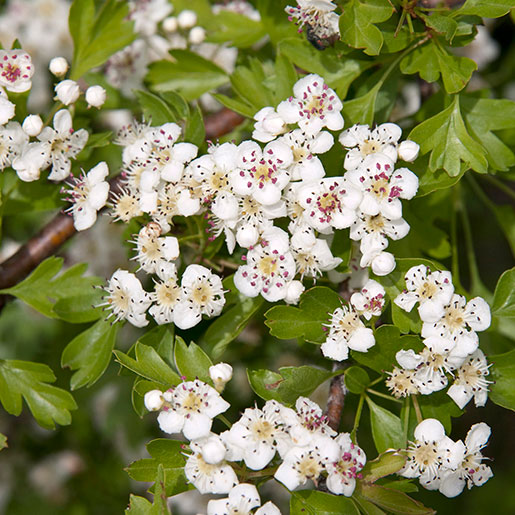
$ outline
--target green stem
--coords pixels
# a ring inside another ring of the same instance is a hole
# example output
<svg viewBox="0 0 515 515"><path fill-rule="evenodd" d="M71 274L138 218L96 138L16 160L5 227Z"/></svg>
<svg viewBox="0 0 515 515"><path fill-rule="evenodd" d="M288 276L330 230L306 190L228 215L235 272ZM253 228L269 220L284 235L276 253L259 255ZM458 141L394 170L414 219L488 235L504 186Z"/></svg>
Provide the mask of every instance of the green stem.
<svg viewBox="0 0 515 515"><path fill-rule="evenodd" d="M453 207L451 218L451 240L452 262L451 266L453 279L456 285L460 285L459 253L459 249L457 235L457 214L461 209L461 202L458 188L457 186L452 189Z"/></svg>
<svg viewBox="0 0 515 515"><path fill-rule="evenodd" d="M258 471L252 472L247 473L246 477L249 479L259 478L263 477L272 476L274 475L278 467L277 466L273 466Z"/></svg>
<svg viewBox="0 0 515 515"><path fill-rule="evenodd" d="M223 422L229 429L233 426L232 425L230 422L224 415L221 414L216 417Z"/></svg>
<svg viewBox="0 0 515 515"><path fill-rule="evenodd" d="M365 396L363 393L360 398L357 410L355 417L354 425L350 436L353 442L356 443L356 436L359 425L362 412L363 406L365 400Z"/></svg>
<svg viewBox="0 0 515 515"><path fill-rule="evenodd" d="M369 382L369 386L373 386L378 383L382 381L384 378L384 377L382 374L380 377L370 383Z"/></svg>
<svg viewBox="0 0 515 515"><path fill-rule="evenodd" d="M412 395L411 397L415 411L416 417L419 424L423 421L423 419L420 407L418 401L418 399L416 395Z"/></svg>
<svg viewBox="0 0 515 515"><path fill-rule="evenodd" d="M404 398L404 407L403 428L403 437L406 444L408 440L409 421L410 417L410 411L411 405L409 397Z"/></svg>
<svg viewBox="0 0 515 515"><path fill-rule="evenodd" d="M385 394L369 388L367 388L367 392L372 394L397 403L401 403L403 402L399 400L394 398L389 395Z"/></svg>
<svg viewBox="0 0 515 515"><path fill-rule="evenodd" d="M499 189L509 196L514 200L515 200L515 191L505 184L502 181L495 177L491 175L482 175L481 177L494 185Z"/></svg>

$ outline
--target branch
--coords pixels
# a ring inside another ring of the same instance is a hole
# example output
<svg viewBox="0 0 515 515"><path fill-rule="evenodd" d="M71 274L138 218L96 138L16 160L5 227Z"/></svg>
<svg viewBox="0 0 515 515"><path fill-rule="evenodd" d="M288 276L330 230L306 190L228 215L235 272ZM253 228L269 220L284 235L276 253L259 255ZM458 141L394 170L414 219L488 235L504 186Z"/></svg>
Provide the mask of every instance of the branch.
<svg viewBox="0 0 515 515"><path fill-rule="evenodd" d="M347 391L344 382L344 374L342 373L331 380L329 393L326 411L326 415L328 419L328 424L333 430L338 431L340 426L341 414L343 409L345 397Z"/></svg>
<svg viewBox="0 0 515 515"><path fill-rule="evenodd" d="M0 265L0 289L5 289L13 286L30 274L43 260L52 255L67 241L76 233L72 217L61 213L57 215L11 257ZM245 119L241 116L225 108L219 112L205 118L206 139L215 139L231 131ZM122 185L122 177L118 175L110 180L110 195L119 192ZM4 306L6 301L13 298L3 294L0 298L0 311Z"/></svg>

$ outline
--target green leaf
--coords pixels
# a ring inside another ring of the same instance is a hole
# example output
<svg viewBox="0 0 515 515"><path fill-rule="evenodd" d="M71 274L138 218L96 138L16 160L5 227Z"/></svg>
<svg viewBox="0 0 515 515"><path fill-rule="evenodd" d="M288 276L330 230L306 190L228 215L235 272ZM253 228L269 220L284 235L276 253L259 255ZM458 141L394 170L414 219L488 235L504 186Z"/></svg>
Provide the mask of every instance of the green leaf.
<svg viewBox="0 0 515 515"><path fill-rule="evenodd" d="M191 108L191 114L187 121L186 126L184 133L184 140L192 143L198 146L200 146L204 143L206 134L205 129L203 117L202 113L199 106L196 105Z"/></svg>
<svg viewBox="0 0 515 515"><path fill-rule="evenodd" d="M46 365L27 361L11 360L0 360L0 400L7 412L16 416L21 413L23 397L38 424L47 429L53 429L56 423L68 426L71 422L71 411L78 408L70 393L60 388L51 385L56 379L51 369Z"/></svg>
<svg viewBox="0 0 515 515"><path fill-rule="evenodd" d="M447 394L444 390L430 395L422 395L418 397L418 399L423 418L434 418L439 420L443 425L447 433L451 433L452 426L451 417L455 418L460 417L463 413L452 399Z"/></svg>
<svg viewBox="0 0 515 515"><path fill-rule="evenodd" d="M406 442L404 436L400 418L396 415L382 407L376 404L368 397L365 397L370 410L370 415L372 434L376 448L379 453L383 452L389 449L399 449L404 447Z"/></svg>
<svg viewBox="0 0 515 515"><path fill-rule="evenodd" d="M136 377L134 382L133 387L131 394L131 399L134 411L142 418L149 413L144 403L144 397L147 392L153 390L163 390L163 385L159 383L153 381L149 381L140 377Z"/></svg>
<svg viewBox="0 0 515 515"><path fill-rule="evenodd" d="M494 403L507 409L515 410L515 350L506 353L489 357L492 364L489 380L490 379L496 382L491 385L489 397Z"/></svg>
<svg viewBox="0 0 515 515"><path fill-rule="evenodd" d="M514 8L513 1L511 0L467 0L461 8L454 12L454 16L463 15L475 15L488 18L497 18L503 16L509 12Z"/></svg>
<svg viewBox="0 0 515 515"><path fill-rule="evenodd" d="M226 107L231 110L246 117L251 118L255 115L256 111L255 107L253 105L242 99L234 99L222 94L214 94L213 97Z"/></svg>
<svg viewBox="0 0 515 515"><path fill-rule="evenodd" d="M130 500L129 507L125 511L125 515L151 515L152 511L152 504L146 498L134 495L135 494L130 494Z"/></svg>
<svg viewBox="0 0 515 515"><path fill-rule="evenodd" d="M153 482L158 481L158 472L160 466L164 468L165 486L164 490L167 496L172 496L192 488L187 482L184 472L184 468L186 461L183 451L184 442L167 439L156 439L148 443L146 447L151 457L133 462L126 470L130 477L136 481Z"/></svg>
<svg viewBox="0 0 515 515"><path fill-rule="evenodd" d="M368 483L374 483L379 479L397 472L406 464L406 457L393 452L386 452L373 461L368 461L366 465L362 470L363 480Z"/></svg>
<svg viewBox="0 0 515 515"><path fill-rule="evenodd" d="M302 491L292 492L290 503L290 515L359 515L359 511L351 499L343 496L339 496L313 490L304 490Z"/></svg>
<svg viewBox="0 0 515 515"><path fill-rule="evenodd" d="M280 368L278 373L267 370L247 370L249 383L254 392L264 400L269 400L274 399L289 406L294 405L298 397L302 396L309 397L318 386L330 378L342 372L340 371L332 372L307 366L299 367L284 367Z"/></svg>
<svg viewBox="0 0 515 515"><path fill-rule="evenodd" d="M420 13L420 16L423 20L426 26L431 28L435 31L443 35L447 41L452 42L453 39L458 29L458 23L451 17L445 14L447 13L440 14L434 11L431 15Z"/></svg>
<svg viewBox="0 0 515 515"><path fill-rule="evenodd" d="M159 355L154 348L137 342L135 346L135 359L120 351L115 350L113 351L116 357L116 361L128 369L145 378L165 386L167 388L175 386L181 382L180 378L165 362Z"/></svg>
<svg viewBox="0 0 515 515"><path fill-rule="evenodd" d="M135 94L142 108L146 122L150 122L154 125L161 125L168 122L177 122L178 120L177 114L174 112L165 100L156 94L144 91L134 91Z"/></svg>
<svg viewBox="0 0 515 515"><path fill-rule="evenodd" d="M100 320L89 328L74 338L65 348L62 354L61 361L61 366L70 368L78 371L73 374L70 383L71 391L85 386L91 386L102 376L110 362L112 353L116 340L116 336L119 325L110 323L104 320Z"/></svg>
<svg viewBox="0 0 515 515"><path fill-rule="evenodd" d="M215 16L211 18L209 26L212 30L208 33L207 42L216 43L229 43L231 47L246 48L252 45L265 36L265 30L261 21L254 20L245 15L234 12L223 10Z"/></svg>
<svg viewBox="0 0 515 515"><path fill-rule="evenodd" d="M341 40L354 48L363 48L366 54L371 55L378 55L381 49L383 42L383 37L381 32L374 24L386 21L390 18L393 12L393 5L386 0L369 0L365 2L358 0L350 0L349 2L345 2L342 8L343 12L339 20L339 25L341 36Z"/></svg>
<svg viewBox="0 0 515 515"><path fill-rule="evenodd" d="M315 73L323 77L326 83L342 98L346 97L350 84L366 70L374 65L374 61L369 61L346 58L342 59L341 55L333 48L327 48L322 52L316 49L306 41L298 38L289 38L281 41L278 48L280 53L288 57L294 64L310 73Z"/></svg>
<svg viewBox="0 0 515 515"><path fill-rule="evenodd" d="M372 125L373 123L377 97L381 85L379 82L365 94L352 100L344 102L342 112L344 119L349 121L349 123L354 124L358 123Z"/></svg>
<svg viewBox="0 0 515 515"><path fill-rule="evenodd" d="M421 155L431 152L429 166L432 171L442 168L451 176L458 176L461 172L461 163L465 163L470 168L480 173L486 173L488 165L485 149L468 132L461 114L459 96L456 96L448 108L418 125L411 132L408 138L420 144Z"/></svg>
<svg viewBox="0 0 515 515"><path fill-rule="evenodd" d="M235 305L214 321L208 328L202 340L203 345L214 359L219 359L227 347L241 332L245 327L249 321L261 307L264 303L264 299L260 296L254 298L250 298L243 295L238 295L238 300Z"/></svg>
<svg viewBox="0 0 515 515"><path fill-rule="evenodd" d="M444 43L438 40L438 38L432 38L429 42L417 48L402 59L400 66L401 73L410 74L419 73L420 77L426 81L431 83L439 79L441 75L445 90L449 93L456 93L462 90L468 83L472 75L473 71L477 69L477 64L469 58L457 56L448 52L444 47Z"/></svg>
<svg viewBox="0 0 515 515"><path fill-rule="evenodd" d="M266 87L267 74L261 62L256 58L250 58L248 61L248 66L238 66L235 70L230 79L231 83L233 89L243 101L251 104L254 108L254 113L266 106L272 105L274 101L273 93L270 89Z"/></svg>
<svg viewBox="0 0 515 515"><path fill-rule="evenodd" d="M515 317L515 267L504 272L499 279L495 289L493 302L492 305L492 313L498 317L507 317L511 318Z"/></svg>
<svg viewBox="0 0 515 515"><path fill-rule="evenodd" d="M4 448L8 447L7 441L7 437L5 435L0 433L0 450L4 449Z"/></svg>
<svg viewBox="0 0 515 515"><path fill-rule="evenodd" d="M401 336L399 327L384 324L377 329L374 334L376 343L366 353L350 351L354 360L380 373L391 370L393 365L396 363L395 358L396 353L400 350L407 350L412 349L418 352L423 349L423 344L418 336L410 335Z"/></svg>
<svg viewBox="0 0 515 515"><path fill-rule="evenodd" d="M275 67L275 100L276 104L287 98L292 94L294 85L298 79L297 73L292 63L284 54L278 53L276 58Z"/></svg>
<svg viewBox="0 0 515 515"><path fill-rule="evenodd" d="M169 515L170 512L168 508L166 490L166 476L163 464L159 464L156 479L154 491L154 495L152 515Z"/></svg>
<svg viewBox="0 0 515 515"><path fill-rule="evenodd" d="M345 379L345 385L350 392L358 395L364 393L370 382L370 378L367 372L363 368L356 366L351 366L350 368L346 369L344 377Z"/></svg>
<svg viewBox="0 0 515 515"><path fill-rule="evenodd" d="M291 306L277 306L272 308L265 313L266 320L265 323L270 329L270 334L280 339L303 338L308 341L315 343L321 343L327 338L323 330L324 325L328 322L330 314L336 309L341 306L341 299L339 295L328 287L314 287L303 293L300 300L299 308Z"/></svg>
<svg viewBox="0 0 515 515"><path fill-rule="evenodd" d="M173 350L174 335L167 325L159 325L147 332L138 340L140 343L154 348L160 356L166 360L168 364L174 365Z"/></svg>
<svg viewBox="0 0 515 515"><path fill-rule="evenodd" d="M214 365L209 357L199 346L192 342L188 347L182 338L176 336L174 351L174 357L177 368L181 376L185 376L189 380L193 380L197 378L206 383L212 384L212 381L209 375L209 367Z"/></svg>
<svg viewBox="0 0 515 515"><path fill-rule="evenodd" d="M69 27L74 43L74 52L72 68L70 78L77 80L89 70L105 63L110 56L128 45L135 39L136 35L133 31L133 22L127 20L129 12L129 5L125 2L118 0L106 0L97 12L95 8L94 0L75 0L71 6L69 18Z"/></svg>
<svg viewBox="0 0 515 515"><path fill-rule="evenodd" d="M202 94L214 89L230 81L227 73L212 62L207 60L195 53L188 50L176 50L169 51L174 60L173 62L165 60L154 62L149 67L149 71L146 77L154 91L160 92L175 91L179 93L187 100L193 100L199 98Z"/></svg>
<svg viewBox="0 0 515 515"><path fill-rule="evenodd" d="M92 287L103 283L99 278L88 276L83 278L82 274L87 270L87 263L75 265L56 277L62 266L64 259L53 256L45 260L24 280L11 288L1 290L1 293L6 293L15 296L49 318L58 318L60 312L65 320L76 322L81 322L87 320L93 320L99 317L100 311L89 304L72 307L66 307L64 301L57 306L57 312L55 312L53 299L58 301L65 298L67 302L82 296L87 292L85 302L89 303L93 299L98 298L98 295L90 295Z"/></svg>
<svg viewBox="0 0 515 515"><path fill-rule="evenodd" d="M427 515L434 514L435 511L416 501L401 491L374 484L370 485L360 481L357 487L355 495L359 498L362 498L373 503L386 511L390 513L402 515Z"/></svg>

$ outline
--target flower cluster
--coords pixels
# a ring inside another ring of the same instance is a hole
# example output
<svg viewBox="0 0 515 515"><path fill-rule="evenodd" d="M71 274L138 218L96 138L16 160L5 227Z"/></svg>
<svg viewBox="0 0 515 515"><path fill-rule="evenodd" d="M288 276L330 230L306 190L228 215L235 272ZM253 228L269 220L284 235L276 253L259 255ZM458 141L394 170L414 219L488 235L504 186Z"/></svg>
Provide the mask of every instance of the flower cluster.
<svg viewBox="0 0 515 515"><path fill-rule="evenodd" d="M429 271L425 265L418 265L411 268L406 274L406 290L394 299L394 304L407 311L411 311L418 302L418 310L422 323L421 333L425 347L420 353L410 350L402 350L397 353L396 358L401 368L395 367L386 383L395 396L401 397L417 393L427 395L445 388L448 384L448 375L453 376L454 382L447 392L461 410L473 397L476 406L484 406L487 399L489 366L483 353L479 348L479 338L476 331L484 331L490 326L491 318L489 305L479 296L467 302L466 298L455 293L451 273L446 271Z"/></svg>
<svg viewBox="0 0 515 515"><path fill-rule="evenodd" d="M272 463L274 467L273 477L291 490L303 485L309 480L316 482L325 476L328 490L337 495L351 496L366 460L365 454L351 439L348 433L338 433L330 428L319 406L307 398L299 397L294 410L274 400L267 401L262 408L247 408L239 420L232 425L230 429L218 435L211 432L213 418L227 410L229 406L215 389L199 380L184 382L167 391L151 390L144 395L145 406L151 411L160 411L157 419L161 429L168 434L181 433L190 441L185 473L188 480L203 494L229 493L229 499L209 502L212 509L216 506L235 505L234 493L239 480L231 462L244 462L246 467L254 471L262 470ZM259 504L259 496L253 505L245 505L244 514ZM259 511L259 513L278 513L269 505L270 511Z"/></svg>
<svg viewBox="0 0 515 515"><path fill-rule="evenodd" d="M288 19L295 22L299 27L299 32L301 32L305 26L309 36L317 37L319 39L326 39L340 34L338 25L339 17L334 11L337 6L329 0L298 0L296 7L288 6L284 9L288 15Z"/></svg>
<svg viewBox="0 0 515 515"><path fill-rule="evenodd" d="M455 442L445 435L445 430L443 426L438 420L430 418L418 424L414 432L415 441L411 443L406 451L407 459L406 466L398 473L407 478L418 478L421 485L430 490L438 490L447 497L454 497L460 494L466 485L469 489L473 486L480 486L487 482L493 475L491 468L481 463L485 459L481 453L481 449L486 445L491 433L490 427L484 423L478 423L473 425L466 436L464 444L461 440Z"/></svg>

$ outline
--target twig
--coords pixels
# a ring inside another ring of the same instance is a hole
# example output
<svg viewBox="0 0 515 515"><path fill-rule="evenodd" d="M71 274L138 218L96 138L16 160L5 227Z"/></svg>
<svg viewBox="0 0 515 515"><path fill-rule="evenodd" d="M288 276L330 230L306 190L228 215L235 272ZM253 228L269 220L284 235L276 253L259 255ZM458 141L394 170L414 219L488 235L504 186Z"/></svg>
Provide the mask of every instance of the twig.
<svg viewBox="0 0 515 515"><path fill-rule="evenodd" d="M56 216L35 235L29 240L12 256L0 265L0 289L5 289L13 286L25 278L45 259L53 254L76 233L72 217L61 213ZM225 108L218 113L209 116L205 118L206 139L212 139L217 138L231 131L245 119L240 115ZM119 192L122 185L122 177L118 175L110 180L110 196ZM8 299L13 298L6 295L0 295L0 312Z"/></svg>
<svg viewBox="0 0 515 515"><path fill-rule="evenodd" d="M344 375L343 373L331 379L329 394L327 403L326 414L328 420L328 424L333 430L338 431L340 426L341 414L343 409L345 397L347 391L344 382Z"/></svg>

